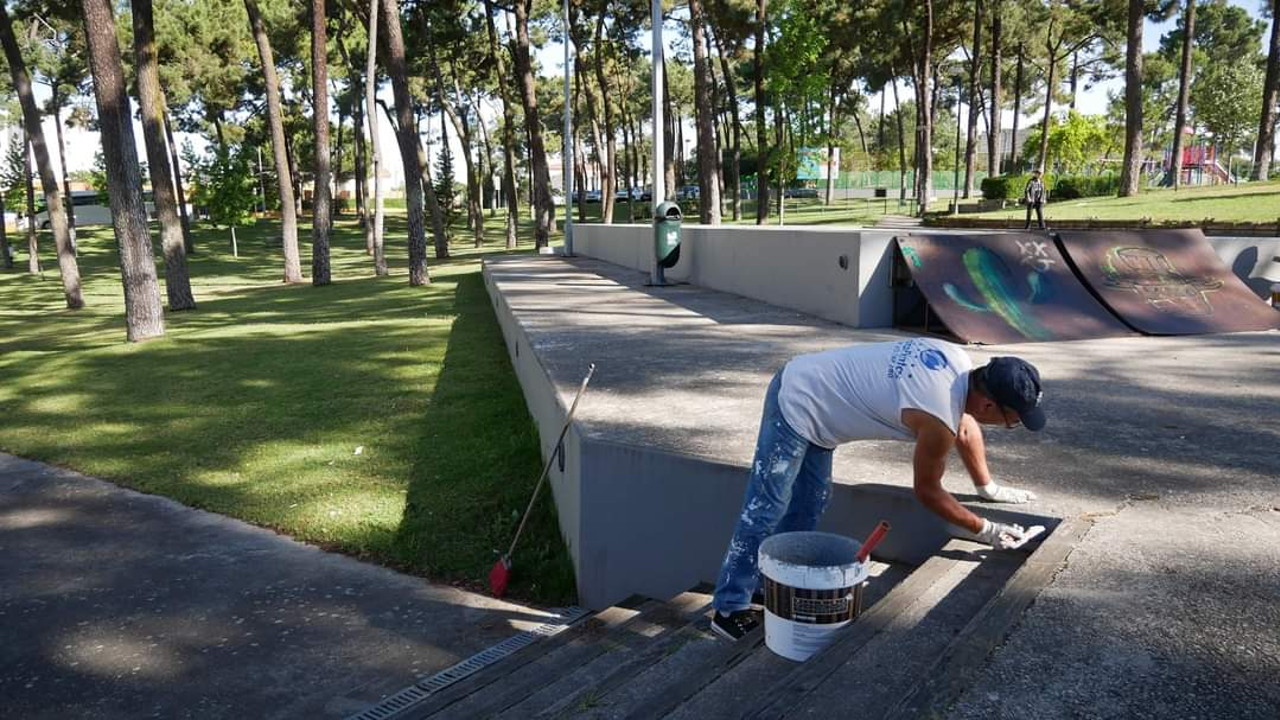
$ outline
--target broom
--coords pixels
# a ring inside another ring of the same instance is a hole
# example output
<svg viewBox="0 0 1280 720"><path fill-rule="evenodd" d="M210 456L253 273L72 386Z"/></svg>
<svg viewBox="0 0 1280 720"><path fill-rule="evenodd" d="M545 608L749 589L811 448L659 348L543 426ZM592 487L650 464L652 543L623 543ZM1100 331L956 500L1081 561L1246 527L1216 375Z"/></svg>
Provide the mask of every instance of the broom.
<svg viewBox="0 0 1280 720"><path fill-rule="evenodd" d="M497 560L489 573L490 590L494 597L501 597L505 594L510 578L512 563L511 557L528 520L543 485L549 474L550 469L556 457L562 450L564 438L570 426L577 406L595 370L595 364L591 363L567 414L556 443L546 463L508 551Z"/></svg>

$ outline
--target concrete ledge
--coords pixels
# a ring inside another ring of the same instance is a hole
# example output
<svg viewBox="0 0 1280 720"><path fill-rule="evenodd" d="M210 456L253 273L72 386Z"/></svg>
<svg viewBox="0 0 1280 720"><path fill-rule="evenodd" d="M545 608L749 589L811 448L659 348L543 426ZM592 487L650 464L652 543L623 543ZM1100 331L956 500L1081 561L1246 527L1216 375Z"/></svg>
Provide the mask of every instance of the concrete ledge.
<svg viewBox="0 0 1280 720"><path fill-rule="evenodd" d="M668 279L750 298L854 327L879 328L892 326L892 301L889 282L894 231L842 227L710 226L685 224L683 230L679 262L665 273ZM574 226L574 252L649 274L654 266L653 231L649 225L608 225L588 224Z"/></svg>
<svg viewBox="0 0 1280 720"><path fill-rule="evenodd" d="M644 290L639 273L588 259L508 257L485 260L484 274L508 349L548 457L587 363L597 362L597 372L566 441L563 467L553 466L551 482L563 533L575 564L580 604L602 609L634 593L663 599L715 578L744 495L761 400L771 374L794 354L852 342L849 330L748 300L694 287ZM919 505L908 487L869 483L864 458L837 457L835 489L821 528L852 536L865 536L881 518L895 525L879 554L886 561L920 564L953 537L952 529ZM984 509L985 516L1053 526L1054 518ZM901 336L860 333L864 342Z"/></svg>

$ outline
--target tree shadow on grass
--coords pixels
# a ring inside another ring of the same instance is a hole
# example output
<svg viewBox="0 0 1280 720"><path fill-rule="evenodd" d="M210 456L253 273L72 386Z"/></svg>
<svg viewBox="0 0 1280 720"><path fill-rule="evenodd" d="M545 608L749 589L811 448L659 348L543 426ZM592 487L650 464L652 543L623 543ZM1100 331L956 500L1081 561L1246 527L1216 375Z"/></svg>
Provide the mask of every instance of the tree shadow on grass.
<svg viewBox="0 0 1280 720"><path fill-rule="evenodd" d="M422 423L423 441L410 448L412 466L404 517L397 534L396 549L400 560L429 574L457 578L471 586L483 587L488 570L507 549L542 469L537 430L528 413L479 272L459 277L454 306L456 314L437 382ZM544 488L515 554L511 593L548 603L567 603L575 596L574 576L549 490ZM446 443L455 449L447 463L442 463L437 448ZM465 490L469 496L468 502L441 502Z"/></svg>
<svg viewBox="0 0 1280 720"><path fill-rule="evenodd" d="M147 492L282 531L298 539L440 579L475 586L493 561L492 549L513 530L512 508L522 507L539 468L537 441L477 271L465 272L460 264L423 289L387 277L345 281L323 288L268 286L203 301L199 312L174 314L167 337L135 346L115 341L87 347L48 331L22 337L29 350L43 353L40 362L8 362L0 396L0 448L23 456L67 466ZM568 568L551 506L545 501L522 549L521 560L531 571L541 562ZM573 579L547 581L517 582L512 594L554 601L570 599Z"/></svg>

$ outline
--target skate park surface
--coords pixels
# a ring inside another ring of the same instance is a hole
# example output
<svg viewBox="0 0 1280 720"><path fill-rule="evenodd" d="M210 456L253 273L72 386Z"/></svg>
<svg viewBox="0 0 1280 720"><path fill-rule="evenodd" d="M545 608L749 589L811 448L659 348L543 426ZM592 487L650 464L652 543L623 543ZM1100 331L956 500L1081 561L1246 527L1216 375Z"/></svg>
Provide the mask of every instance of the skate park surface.
<svg viewBox="0 0 1280 720"><path fill-rule="evenodd" d="M950 717L1275 717L1280 711L1280 603L1280 507L1274 450L1280 442L1280 338L1275 331L1174 337L1136 337L969 347L976 363L994 355L1019 355L1042 371L1050 423L1045 431L999 430L988 433L988 451L995 480L1035 491L1039 499L1018 509L1036 515L1090 520L1093 526L951 710ZM575 391L588 361L598 365L591 389L578 409L579 444L585 440L639 446L745 470L752 455L763 393L772 374L792 355L855 343L911 336L891 329L858 329L699 286L645 287L645 273L589 258L504 258L489 264L485 274L499 311L517 317L524 358L532 354L562 407ZM859 441L837 450L834 473L837 484L911 487L909 444ZM945 486L982 515L993 510L978 503L957 460L949 469ZM736 514L741 496L725 496L725 514Z"/></svg>

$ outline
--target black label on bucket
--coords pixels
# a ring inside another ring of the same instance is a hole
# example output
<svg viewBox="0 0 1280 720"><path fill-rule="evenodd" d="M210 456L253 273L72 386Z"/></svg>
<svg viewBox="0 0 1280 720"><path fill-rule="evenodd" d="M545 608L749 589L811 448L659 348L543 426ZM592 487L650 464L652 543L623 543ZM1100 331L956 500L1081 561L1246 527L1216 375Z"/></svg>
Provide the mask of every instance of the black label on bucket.
<svg viewBox="0 0 1280 720"><path fill-rule="evenodd" d="M764 597L766 609L779 618L799 623L820 625L840 623L854 619L861 611L862 585L833 589L816 589L794 588L764 576Z"/></svg>

